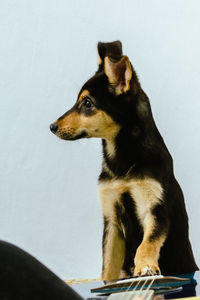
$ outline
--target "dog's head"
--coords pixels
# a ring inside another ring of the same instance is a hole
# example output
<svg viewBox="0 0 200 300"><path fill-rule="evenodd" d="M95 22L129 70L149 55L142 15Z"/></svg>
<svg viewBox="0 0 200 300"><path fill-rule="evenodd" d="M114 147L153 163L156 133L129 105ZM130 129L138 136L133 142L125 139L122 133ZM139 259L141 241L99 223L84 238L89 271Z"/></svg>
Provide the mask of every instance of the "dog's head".
<svg viewBox="0 0 200 300"><path fill-rule="evenodd" d="M122 46L120 41L116 41L111 43L98 43L99 67L95 75L84 84L79 93L75 105L50 126L51 131L61 138L67 140L74 140L85 137L99 137L105 139L113 139L119 131L122 125L134 122L135 118L134 114L137 95L140 90L140 85L136 74L127 56L123 56L122 51Z"/></svg>

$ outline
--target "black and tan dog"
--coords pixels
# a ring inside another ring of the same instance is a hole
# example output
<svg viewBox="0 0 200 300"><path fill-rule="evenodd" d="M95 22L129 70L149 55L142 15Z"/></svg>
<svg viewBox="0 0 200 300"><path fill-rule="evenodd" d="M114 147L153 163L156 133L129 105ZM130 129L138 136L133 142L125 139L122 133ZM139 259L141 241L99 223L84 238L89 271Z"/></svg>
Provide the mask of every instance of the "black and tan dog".
<svg viewBox="0 0 200 300"><path fill-rule="evenodd" d="M104 218L103 251L103 262L102 277L105 281L131 275L146 275L159 273L166 274L177 274L189 272L193 272L198 269L194 259L188 236L188 220L182 191L174 176L172 158L154 122L148 97L143 91L133 68L127 56L123 56L121 42L117 41L110 43L98 43L99 67L95 75L85 83L79 93L78 98L74 106L54 123L50 125L51 131L61 138L67 140L74 140L82 138L97 137L102 138L103 152L103 158L102 171L99 177L99 192Z"/></svg>

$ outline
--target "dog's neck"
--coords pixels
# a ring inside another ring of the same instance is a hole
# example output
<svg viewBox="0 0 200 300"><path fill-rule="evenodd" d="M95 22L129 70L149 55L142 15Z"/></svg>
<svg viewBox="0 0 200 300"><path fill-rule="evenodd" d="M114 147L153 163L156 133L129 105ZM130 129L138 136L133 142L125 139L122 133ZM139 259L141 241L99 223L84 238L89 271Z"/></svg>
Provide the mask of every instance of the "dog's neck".
<svg viewBox="0 0 200 300"><path fill-rule="evenodd" d="M130 134L130 135L126 134L124 137L123 132L120 133L120 134L111 140L102 140L103 150L103 168L102 172L109 177L119 177L128 175L132 172L134 167L135 167L138 157L136 150L137 150L137 147L135 147L134 142L135 138Z"/></svg>
<svg viewBox="0 0 200 300"><path fill-rule="evenodd" d="M103 159L102 172L100 175L99 179L123 178L125 177L129 178L134 176L141 177L146 176L147 168L143 166L145 160L145 166L152 165L152 162L162 161L162 157L160 155L160 150L162 146L162 153L165 153L165 155L169 155L165 144L159 132L153 123L153 129L147 130L134 125L132 129L126 128L121 129L115 138L107 140L102 140L103 150ZM152 172L153 176L157 176L156 173L154 174Z"/></svg>

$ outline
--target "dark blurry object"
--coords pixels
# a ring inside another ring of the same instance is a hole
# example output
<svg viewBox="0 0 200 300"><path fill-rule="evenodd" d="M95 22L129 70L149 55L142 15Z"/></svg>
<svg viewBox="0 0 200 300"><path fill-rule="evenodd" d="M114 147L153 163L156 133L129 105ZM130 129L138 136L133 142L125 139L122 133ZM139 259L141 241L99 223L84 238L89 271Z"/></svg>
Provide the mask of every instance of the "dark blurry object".
<svg viewBox="0 0 200 300"><path fill-rule="evenodd" d="M36 259L21 249L11 244L4 241L0 241L0 300L13 300L17 299L22 300L38 300L42 299L55 300L63 300L70 299L79 300L83 299L63 281Z"/></svg>

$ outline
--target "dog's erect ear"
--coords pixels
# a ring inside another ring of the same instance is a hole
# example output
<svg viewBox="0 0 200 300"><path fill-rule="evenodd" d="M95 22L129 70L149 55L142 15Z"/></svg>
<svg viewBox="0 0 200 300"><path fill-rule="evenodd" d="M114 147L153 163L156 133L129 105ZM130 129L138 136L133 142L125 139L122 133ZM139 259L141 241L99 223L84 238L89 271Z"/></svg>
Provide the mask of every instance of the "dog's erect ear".
<svg viewBox="0 0 200 300"><path fill-rule="evenodd" d="M98 45L99 64L99 65L103 65L104 59L107 56L112 57L114 59L119 60L122 56L122 45L120 41L116 41L108 43L99 42Z"/></svg>
<svg viewBox="0 0 200 300"><path fill-rule="evenodd" d="M111 57L105 57L104 64L104 70L110 84L110 87L113 92L117 95L119 95L126 92L130 89L130 83L132 76L132 69L131 64L127 56L124 56L118 61L113 60Z"/></svg>

